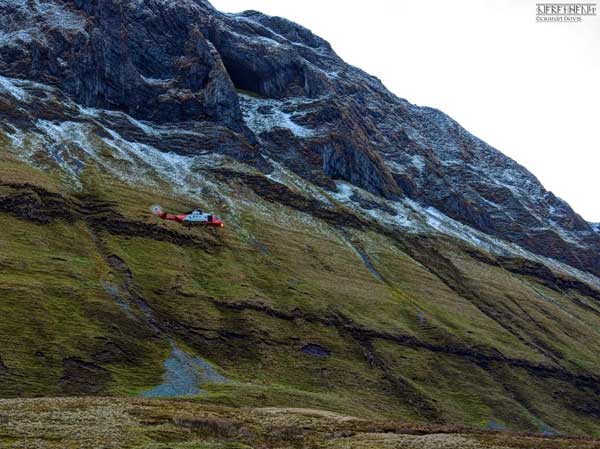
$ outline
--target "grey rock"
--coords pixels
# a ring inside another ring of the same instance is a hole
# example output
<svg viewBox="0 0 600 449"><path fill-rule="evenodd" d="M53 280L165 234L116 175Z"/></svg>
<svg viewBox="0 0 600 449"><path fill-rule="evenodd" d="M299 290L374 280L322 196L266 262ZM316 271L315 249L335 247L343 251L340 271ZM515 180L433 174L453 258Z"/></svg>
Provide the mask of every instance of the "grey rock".
<svg viewBox="0 0 600 449"><path fill-rule="evenodd" d="M322 358L326 358L331 355L331 351L323 346L316 344L309 343L305 345L301 348L301 351L306 354L315 357Z"/></svg>
<svg viewBox="0 0 600 449"><path fill-rule="evenodd" d="M142 393L141 396L146 397L173 397L192 396L206 394L206 391L201 389L201 385L209 383L227 383L229 380L216 371L214 367L204 360L198 357L194 357L189 355L183 351L173 342L171 342L172 349L170 354L164 363L165 373L163 383L153 388Z"/></svg>

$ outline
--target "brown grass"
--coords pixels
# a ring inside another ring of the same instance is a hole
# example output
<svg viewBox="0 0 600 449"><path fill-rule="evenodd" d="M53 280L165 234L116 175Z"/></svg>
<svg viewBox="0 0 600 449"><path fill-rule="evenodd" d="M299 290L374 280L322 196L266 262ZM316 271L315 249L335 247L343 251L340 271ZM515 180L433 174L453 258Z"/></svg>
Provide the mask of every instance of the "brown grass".
<svg viewBox="0 0 600 449"><path fill-rule="evenodd" d="M321 410L274 408L263 409L214 406L190 400L164 400L97 398L45 398L31 399L0 400L0 448L91 448L121 449L138 448L152 449L257 448L338 448L375 449L379 448L468 449L591 449L600 448L600 441L590 438L543 437L539 435L502 432L478 431L456 426L430 426L418 423L358 419Z"/></svg>

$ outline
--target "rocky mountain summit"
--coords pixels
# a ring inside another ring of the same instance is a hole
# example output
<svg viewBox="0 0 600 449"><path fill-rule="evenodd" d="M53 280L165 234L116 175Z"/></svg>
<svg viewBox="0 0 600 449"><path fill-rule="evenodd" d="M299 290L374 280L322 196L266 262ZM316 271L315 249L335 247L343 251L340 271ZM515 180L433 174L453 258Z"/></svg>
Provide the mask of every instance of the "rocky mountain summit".
<svg viewBox="0 0 600 449"><path fill-rule="evenodd" d="M298 24L250 10L236 15L220 13L205 1L181 0L174 2L152 1L0 1L0 76L30 80L58 88L79 105L126 113L138 120L183 129L190 126L201 134L202 143L179 135L177 144L156 144L160 149L193 156L207 151L229 155L269 173L273 168L273 161L318 186L335 192L334 180L343 180L390 201L407 198L482 232L591 273L600 274L600 236L569 205L546 190L530 172L463 129L458 123L436 109L415 106L391 94L377 79L343 62L326 42ZM146 142L151 136L140 136Z"/></svg>
<svg viewBox="0 0 600 449"><path fill-rule="evenodd" d="M439 110L412 105L388 92L379 80L343 62L326 42L298 24L252 11L224 15L204 0L0 0L0 229L0 397L85 395L162 397L185 396L227 406L319 408L371 419L409 419L477 428L600 434L600 232L542 186L527 170L472 135ZM181 212L198 207L218 214L226 224L222 229L187 228L153 217L148 208L158 202L166 211ZM159 444L164 434L153 427L147 438Z"/></svg>

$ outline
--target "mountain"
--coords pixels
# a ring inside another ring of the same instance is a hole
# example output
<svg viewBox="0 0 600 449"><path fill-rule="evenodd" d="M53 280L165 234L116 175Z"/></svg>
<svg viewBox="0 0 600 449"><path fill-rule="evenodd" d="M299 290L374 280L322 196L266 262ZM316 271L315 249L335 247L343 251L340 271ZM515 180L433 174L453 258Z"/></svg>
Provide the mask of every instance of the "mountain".
<svg viewBox="0 0 600 449"><path fill-rule="evenodd" d="M1 238L0 397L79 395L203 396L228 405L311 406L361 416L555 433L599 434L600 234L521 166L472 135L439 110L414 105L393 95L375 78L339 59L328 43L297 24L253 11L224 15L203 0L70 1L0 0L0 204ZM220 214L227 226L218 232L162 222L148 212L154 202L176 212L199 206Z"/></svg>
<svg viewBox="0 0 600 449"><path fill-rule="evenodd" d="M530 172L465 131L456 122L437 110L414 106L388 92L378 80L344 63L326 42L296 24L252 11L236 15L221 14L203 2L177 2L167 7L160 2L109 3L74 2L70 8L67 4L5 2L2 8L2 74L7 77L23 78L56 86L82 106L122 111L137 119L162 124L202 120L204 143L179 141L176 145L153 145L185 156L210 149L269 171L268 157L305 179L327 189L335 189L333 180L344 180L386 199L408 198L485 233L516 244L535 253L554 258L591 273L600 274L600 236L563 201L546 191ZM227 138L227 146L216 143Z"/></svg>

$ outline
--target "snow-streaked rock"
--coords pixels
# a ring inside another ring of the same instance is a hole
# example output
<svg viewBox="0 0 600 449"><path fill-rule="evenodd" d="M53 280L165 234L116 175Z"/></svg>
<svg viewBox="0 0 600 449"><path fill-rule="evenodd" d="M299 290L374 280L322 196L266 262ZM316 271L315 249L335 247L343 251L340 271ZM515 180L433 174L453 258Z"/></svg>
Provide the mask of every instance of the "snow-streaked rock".
<svg viewBox="0 0 600 449"><path fill-rule="evenodd" d="M283 110L284 106L288 110L297 106L299 102L295 100L282 101L273 99L260 98L250 95L240 94L240 104L246 125L257 135L278 128L289 129L296 137L303 138L313 137L317 131L300 125L293 120L294 116L302 115L301 113L293 114Z"/></svg>
<svg viewBox="0 0 600 449"><path fill-rule="evenodd" d="M106 164L112 163L82 148L99 144L121 158L112 169L131 179L146 177L145 183L164 180L175 186L189 183L199 156L224 155L237 161L240 170L257 170L325 204L336 189L333 181L345 181L391 203L421 207L421 220L434 230L440 220L438 213L491 238L515 244L535 254L554 259L592 273L600 275L600 233L539 182L528 170L471 134L438 109L413 105L387 91L379 80L339 59L328 43L294 22L252 11L235 14L220 13L206 2L195 0L64 2L56 0L0 0L0 99L8 103L14 122L6 120L2 130L24 158L46 145L51 159L75 180L89 157ZM372 216L400 207L389 204L381 210L369 209L367 201L358 205ZM47 102L63 107L62 116L41 113ZM126 173L137 164L150 170L155 175ZM56 89L39 89L50 78Z"/></svg>

